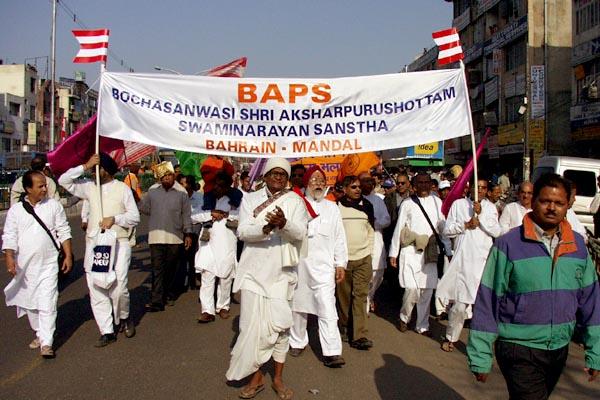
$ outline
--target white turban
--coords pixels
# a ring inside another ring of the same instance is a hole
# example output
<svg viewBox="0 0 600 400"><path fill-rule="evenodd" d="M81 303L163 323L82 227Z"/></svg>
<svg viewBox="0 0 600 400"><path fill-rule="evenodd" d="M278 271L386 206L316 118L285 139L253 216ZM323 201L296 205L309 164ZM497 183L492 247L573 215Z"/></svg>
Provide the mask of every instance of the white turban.
<svg viewBox="0 0 600 400"><path fill-rule="evenodd" d="M284 158L277 157L268 159L263 172L263 175L265 175L270 171L275 168L280 168L286 171L286 172L288 176L288 179L291 174L291 167L290 163Z"/></svg>

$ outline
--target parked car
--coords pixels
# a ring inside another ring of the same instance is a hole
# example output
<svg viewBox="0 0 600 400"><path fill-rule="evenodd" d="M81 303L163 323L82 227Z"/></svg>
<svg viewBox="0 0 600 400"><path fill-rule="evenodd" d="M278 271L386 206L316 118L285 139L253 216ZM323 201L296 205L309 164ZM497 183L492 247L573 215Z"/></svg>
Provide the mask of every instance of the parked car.
<svg viewBox="0 0 600 400"><path fill-rule="evenodd" d="M534 182L542 175L546 173L556 173L575 183L577 187L577 196L573 208L579 219L586 228L593 232L593 219L589 209L593 198L598 191L597 179L600 174L600 160L596 159L556 156L547 156L540 158L534 170L532 181Z"/></svg>

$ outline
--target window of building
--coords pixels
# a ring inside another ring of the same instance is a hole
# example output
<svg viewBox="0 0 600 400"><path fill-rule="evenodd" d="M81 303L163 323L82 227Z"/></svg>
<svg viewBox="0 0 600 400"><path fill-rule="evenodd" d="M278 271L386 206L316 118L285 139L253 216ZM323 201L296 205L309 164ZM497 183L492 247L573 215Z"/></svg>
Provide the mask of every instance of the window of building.
<svg viewBox="0 0 600 400"><path fill-rule="evenodd" d="M35 92L36 80L35 78L30 78L30 92L33 93Z"/></svg>
<svg viewBox="0 0 600 400"><path fill-rule="evenodd" d="M20 109L21 105L19 103L9 102L9 112L11 116L20 116Z"/></svg>
<svg viewBox="0 0 600 400"><path fill-rule="evenodd" d="M524 104L524 96L514 96L505 99L505 107L506 123L514 123L520 121L523 117L518 111L520 107Z"/></svg>
<svg viewBox="0 0 600 400"><path fill-rule="evenodd" d="M35 121L35 106L30 106L29 114L29 118L31 121Z"/></svg>
<svg viewBox="0 0 600 400"><path fill-rule="evenodd" d="M577 104L585 100L584 97L585 88L592 83L596 83L596 87L600 85L600 59L595 59L590 61L583 64L584 72L586 76L582 79L577 80L576 84L577 98Z"/></svg>
<svg viewBox="0 0 600 400"><path fill-rule="evenodd" d="M5 152L10 152L11 150L11 139L7 138L2 138L2 151Z"/></svg>
<svg viewBox="0 0 600 400"><path fill-rule="evenodd" d="M454 18L455 18L461 15L469 8L470 4L470 0L455 0L454 7Z"/></svg>
<svg viewBox="0 0 600 400"><path fill-rule="evenodd" d="M507 0L507 19L510 21L517 19L523 16L527 13L527 0Z"/></svg>
<svg viewBox="0 0 600 400"><path fill-rule="evenodd" d="M576 0L574 5L575 11L575 30L577 34L585 32L599 25L600 23L600 0Z"/></svg>
<svg viewBox="0 0 600 400"><path fill-rule="evenodd" d="M507 46L506 46L504 55L506 64L505 67L507 72L515 69L520 66L525 64L526 60L526 38L524 37L520 39Z"/></svg>

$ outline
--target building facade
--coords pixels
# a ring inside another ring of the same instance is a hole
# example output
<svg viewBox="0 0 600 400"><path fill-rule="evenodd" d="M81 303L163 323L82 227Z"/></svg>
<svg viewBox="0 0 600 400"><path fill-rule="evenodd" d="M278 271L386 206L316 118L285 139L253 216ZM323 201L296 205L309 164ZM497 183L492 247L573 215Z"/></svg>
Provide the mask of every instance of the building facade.
<svg viewBox="0 0 600 400"><path fill-rule="evenodd" d="M571 64L572 68L570 121L574 155L585 157L596 158L600 157L600 95L598 91L600 84L600 0L573 0L573 43Z"/></svg>
<svg viewBox="0 0 600 400"><path fill-rule="evenodd" d="M458 29L463 49L475 131L480 138L487 126L492 128L492 134L488 140L487 153L480 163L484 169L497 172L509 171L515 176L528 178L531 169L542 154L563 155L573 154L569 106L571 99L571 81L564 78L570 75L572 33L571 24L564 23L571 20L572 0L452 0L454 18L451 25ZM447 162L463 162L471 152L469 137L463 137L445 142ZM431 59L430 51L423 54L424 60L417 60L412 64L428 66Z"/></svg>

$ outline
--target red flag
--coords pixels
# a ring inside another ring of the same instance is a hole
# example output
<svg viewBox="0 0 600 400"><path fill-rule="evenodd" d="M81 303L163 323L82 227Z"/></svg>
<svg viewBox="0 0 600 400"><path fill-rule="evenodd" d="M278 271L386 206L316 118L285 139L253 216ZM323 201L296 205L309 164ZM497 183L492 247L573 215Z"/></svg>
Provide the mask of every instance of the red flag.
<svg viewBox="0 0 600 400"><path fill-rule="evenodd" d="M107 29L98 29L96 30L73 30L72 32L80 45L79 51L73 61L75 63L91 63L100 61L105 63L107 59L108 48L109 30Z"/></svg>
<svg viewBox="0 0 600 400"><path fill-rule="evenodd" d="M247 61L247 57L243 57L223 65L213 68L206 72L206 76L223 77L235 77L239 78L244 76Z"/></svg>
<svg viewBox="0 0 600 400"><path fill-rule="evenodd" d="M56 177L60 176L68 169L84 163L95 153L96 119L95 114L84 126L68 138L53 151L48 153L48 160L52 170ZM114 150L123 148L123 142L118 139L104 137L100 137L100 150L104 152L109 153Z"/></svg>
<svg viewBox="0 0 600 400"><path fill-rule="evenodd" d="M456 28L451 28L435 32L432 33L432 37L437 46L439 51L438 56L438 64L441 65L452 63L460 60L464 58L458 32Z"/></svg>
<svg viewBox="0 0 600 400"><path fill-rule="evenodd" d="M464 190L472 175L474 167L473 162L473 158L471 158L454 184L442 204L442 211L445 216L447 216L453 202L458 199L462 198ZM476 153L477 160L478 160L484 148L491 130L490 128L487 128L485 134L478 147Z"/></svg>

